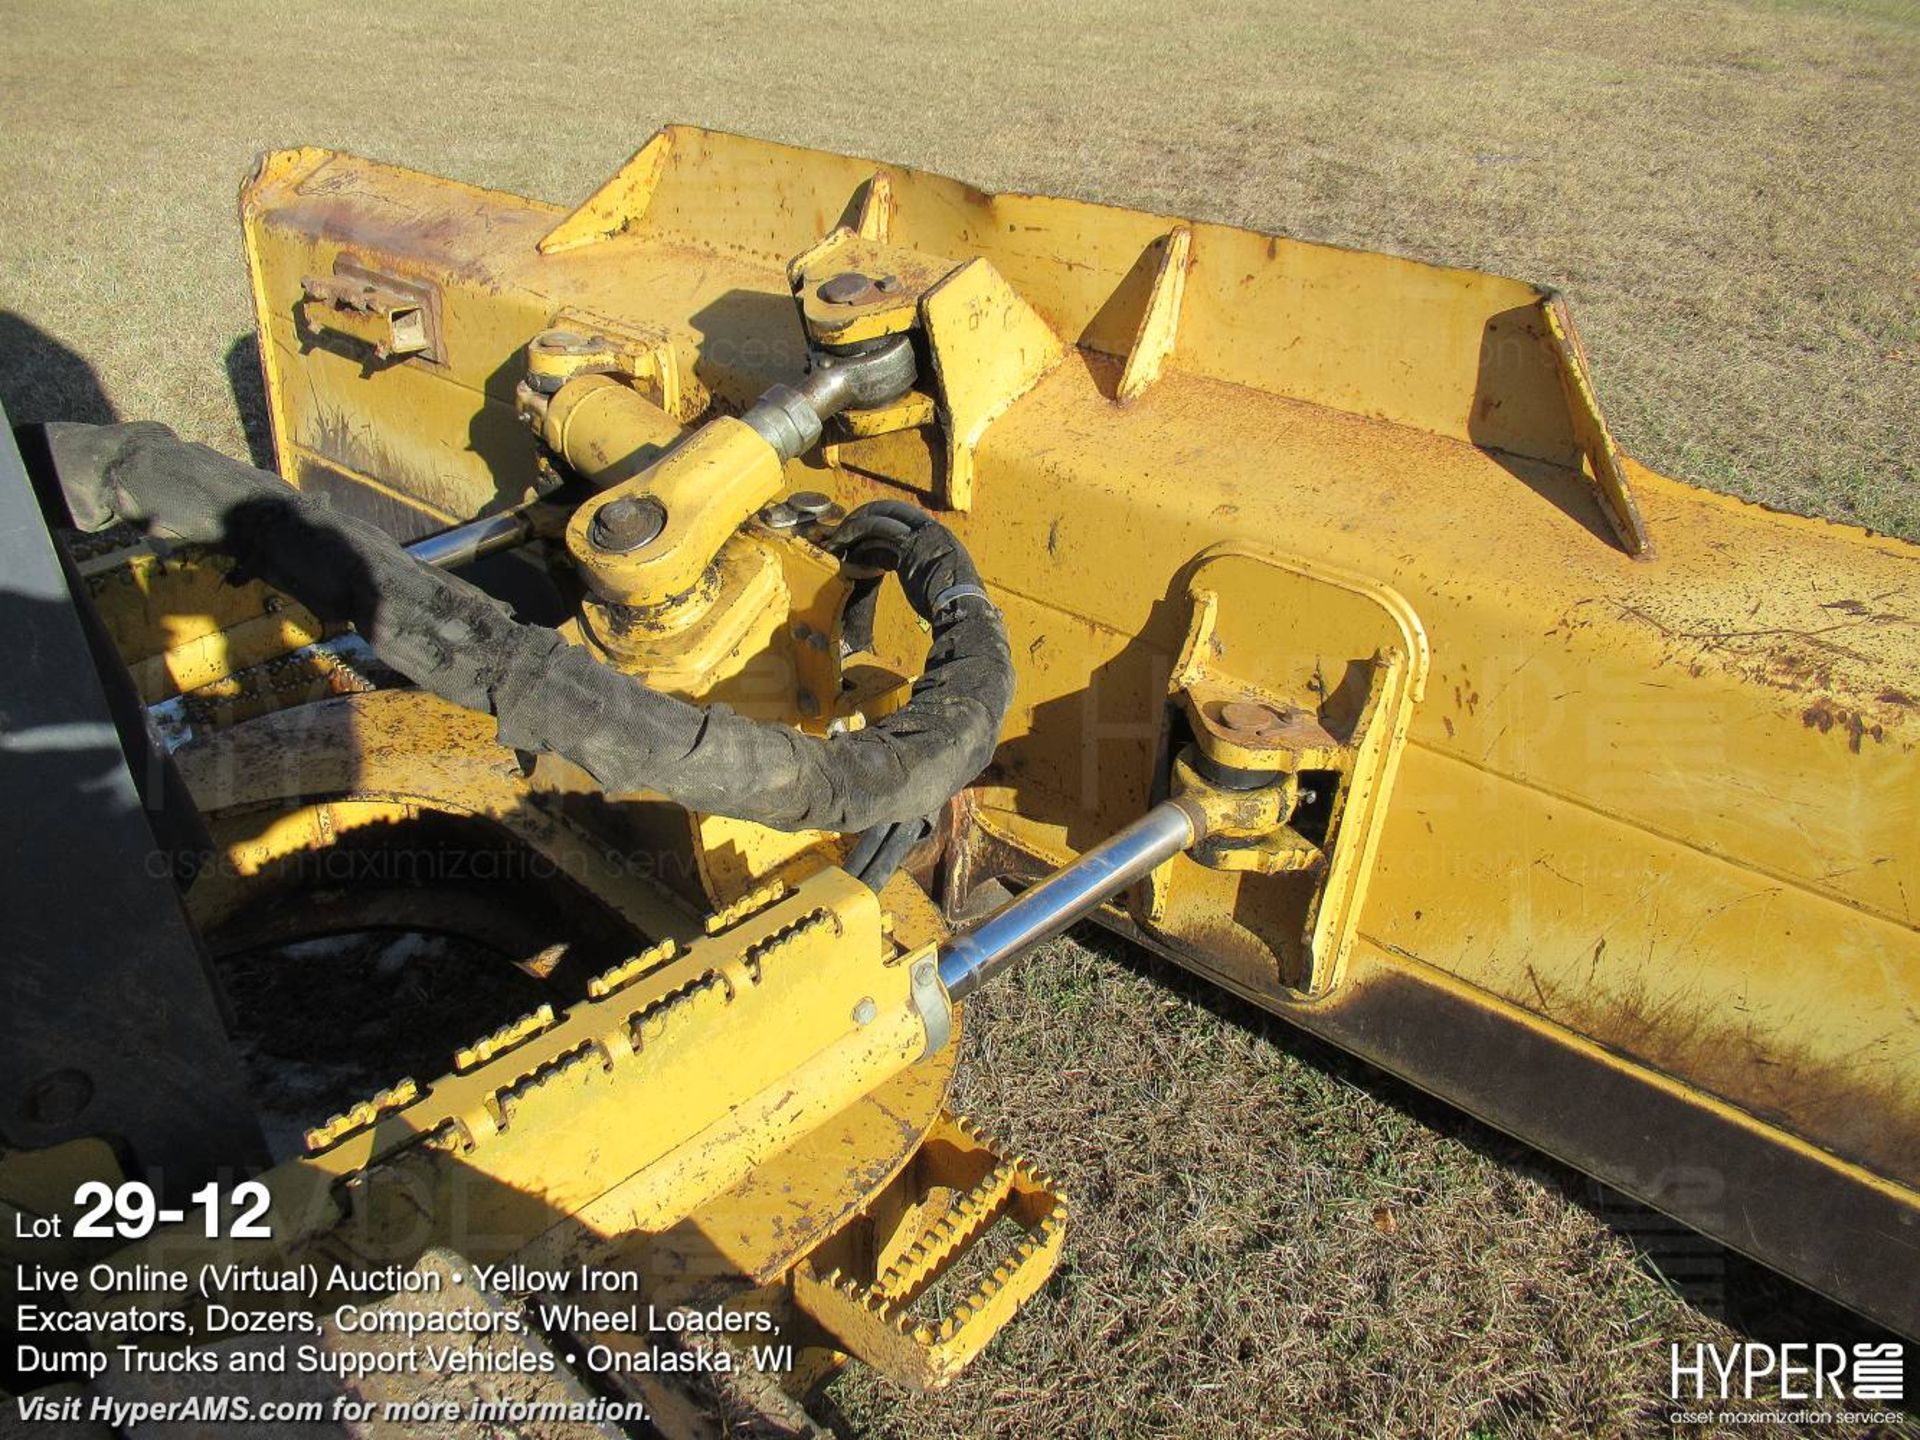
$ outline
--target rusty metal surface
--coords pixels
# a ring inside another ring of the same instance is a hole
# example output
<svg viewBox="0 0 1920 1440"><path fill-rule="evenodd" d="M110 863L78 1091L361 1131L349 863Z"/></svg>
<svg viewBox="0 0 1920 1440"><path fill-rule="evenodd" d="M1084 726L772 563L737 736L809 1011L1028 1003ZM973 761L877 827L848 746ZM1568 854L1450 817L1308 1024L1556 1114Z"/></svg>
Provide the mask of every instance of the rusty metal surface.
<svg viewBox="0 0 1920 1440"><path fill-rule="evenodd" d="M1705 1106L1683 1085L1625 1070L1595 1045L1573 1045L1509 1007L1492 1007L1433 976L1387 964L1375 954L1369 975L1311 1025L1329 1039L1542 1149L1907 1336L1920 1335L1920 1296L1909 1258L1920 1243L1920 1227L1908 1191L1855 1166L1837 1169L1808 1147L1778 1145L1764 1122L1725 1105ZM1844 1109L1857 1094L1844 1075L1800 1076L1797 1083L1818 1088L1834 1082L1830 1103Z"/></svg>

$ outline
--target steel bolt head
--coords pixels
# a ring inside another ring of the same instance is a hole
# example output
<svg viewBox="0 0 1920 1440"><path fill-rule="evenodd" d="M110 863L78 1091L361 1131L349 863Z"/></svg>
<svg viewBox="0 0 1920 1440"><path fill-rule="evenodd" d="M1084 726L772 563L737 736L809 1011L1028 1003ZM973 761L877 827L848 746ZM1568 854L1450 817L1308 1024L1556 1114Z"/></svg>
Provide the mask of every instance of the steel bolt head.
<svg viewBox="0 0 1920 1440"><path fill-rule="evenodd" d="M844 272L830 278L819 287L818 294L820 299L831 304L855 304L865 298L874 287L871 278L858 272Z"/></svg>
<svg viewBox="0 0 1920 1440"><path fill-rule="evenodd" d="M790 504L782 501L763 507L759 514L759 520L769 528L777 530L790 530L800 523L801 518Z"/></svg>
<svg viewBox="0 0 1920 1440"><path fill-rule="evenodd" d="M812 491L800 491L788 497L786 503L798 517L804 520L812 520L826 513L834 505L830 497L822 492Z"/></svg>
<svg viewBox="0 0 1920 1440"><path fill-rule="evenodd" d="M536 345L542 350L562 354L581 354L594 348L594 342L590 337L574 332L556 329L543 332L536 338Z"/></svg>
<svg viewBox="0 0 1920 1440"><path fill-rule="evenodd" d="M664 506L652 496L621 497L600 507L590 523L588 538L597 549L611 553L627 553L642 548L658 537L665 527L667 516Z"/></svg>
<svg viewBox="0 0 1920 1440"><path fill-rule="evenodd" d="M1257 735L1271 731L1280 725L1282 718L1272 707L1262 703L1246 701L1227 701L1219 707L1218 716L1221 723L1227 728L1244 733Z"/></svg>

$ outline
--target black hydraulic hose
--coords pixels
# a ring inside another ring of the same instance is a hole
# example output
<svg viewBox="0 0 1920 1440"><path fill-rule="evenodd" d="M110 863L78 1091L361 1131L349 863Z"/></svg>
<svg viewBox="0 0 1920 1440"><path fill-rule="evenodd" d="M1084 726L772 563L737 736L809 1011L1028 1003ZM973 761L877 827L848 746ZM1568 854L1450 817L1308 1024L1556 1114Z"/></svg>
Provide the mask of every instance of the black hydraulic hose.
<svg viewBox="0 0 1920 1440"><path fill-rule="evenodd" d="M415 560L386 532L297 492L276 477L176 436L163 425L47 425L47 447L75 524L88 531L129 520L164 538L218 547L325 619L351 622L381 658L420 685L460 705L495 715L503 745L565 755L612 793L654 791L692 810L741 818L784 830L866 831L878 826L915 826L975 778L991 758L1014 688L1005 628L965 550L947 528L909 505L881 501L852 512L840 531L865 563L889 567L933 633L925 666L907 705L864 728L823 738L667 696L597 661L549 628L519 623L484 591Z"/></svg>
<svg viewBox="0 0 1920 1440"><path fill-rule="evenodd" d="M860 835L843 863L848 872L877 892L881 890L915 846L930 837L933 832L933 823L925 817L910 822L889 822L869 828Z"/></svg>

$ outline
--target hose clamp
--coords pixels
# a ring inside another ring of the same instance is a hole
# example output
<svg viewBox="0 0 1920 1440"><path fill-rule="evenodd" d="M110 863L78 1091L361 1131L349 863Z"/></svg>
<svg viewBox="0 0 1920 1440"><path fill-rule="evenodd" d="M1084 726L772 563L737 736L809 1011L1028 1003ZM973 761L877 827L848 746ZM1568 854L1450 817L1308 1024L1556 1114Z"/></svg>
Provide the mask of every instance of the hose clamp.
<svg viewBox="0 0 1920 1440"><path fill-rule="evenodd" d="M952 1037L953 1021L952 1001L940 980L936 959L930 954L913 963L910 972L910 1003L921 1018L926 1034L926 1044L921 1058L930 1057L945 1048Z"/></svg>
<svg viewBox="0 0 1920 1440"><path fill-rule="evenodd" d="M977 584L963 582L946 587L932 598L930 609L933 615L937 615L949 605L969 596L977 597L990 603L990 599L983 587Z"/></svg>

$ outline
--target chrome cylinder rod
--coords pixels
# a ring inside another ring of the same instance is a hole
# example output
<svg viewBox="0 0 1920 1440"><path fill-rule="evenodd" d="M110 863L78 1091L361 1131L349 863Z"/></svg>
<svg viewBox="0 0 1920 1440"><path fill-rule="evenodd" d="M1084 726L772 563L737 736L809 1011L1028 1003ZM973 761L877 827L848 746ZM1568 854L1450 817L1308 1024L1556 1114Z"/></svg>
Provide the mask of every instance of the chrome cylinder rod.
<svg viewBox="0 0 1920 1440"><path fill-rule="evenodd" d="M1198 808L1178 801L1167 801L1049 877L1040 880L966 932L950 938L937 952L939 978L952 1000L961 1000L1028 946L1059 932L1203 837L1203 825Z"/></svg>
<svg viewBox="0 0 1920 1440"><path fill-rule="evenodd" d="M436 568L450 569L519 544L529 538L532 532L531 521L522 513L506 513L482 517L410 543L404 548L411 557Z"/></svg>

